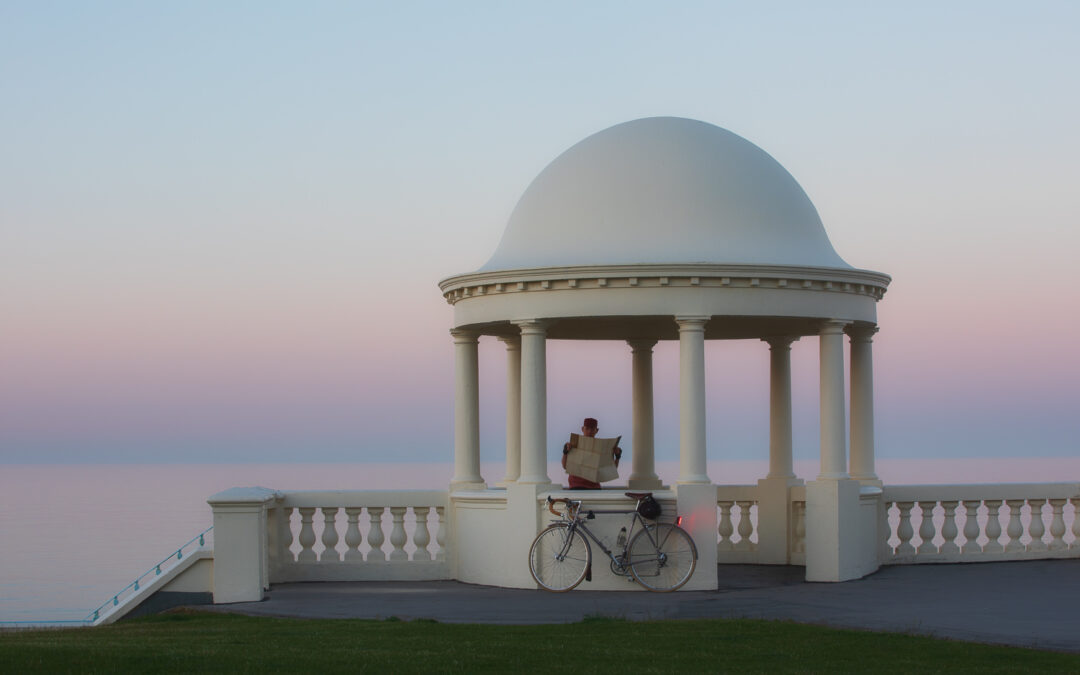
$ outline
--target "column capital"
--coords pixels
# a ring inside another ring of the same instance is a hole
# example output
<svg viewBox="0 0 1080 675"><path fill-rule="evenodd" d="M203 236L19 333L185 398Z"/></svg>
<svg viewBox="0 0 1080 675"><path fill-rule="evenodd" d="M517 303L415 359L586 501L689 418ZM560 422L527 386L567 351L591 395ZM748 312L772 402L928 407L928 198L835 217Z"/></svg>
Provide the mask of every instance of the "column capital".
<svg viewBox="0 0 1080 675"><path fill-rule="evenodd" d="M760 338L761 340L769 345L771 350L790 350L792 343L800 339L800 336L792 336L773 336Z"/></svg>
<svg viewBox="0 0 1080 675"><path fill-rule="evenodd" d="M819 327L819 334L824 335L831 334L835 335L843 333L846 326L847 326L852 322L841 320L830 319L828 320L822 321Z"/></svg>
<svg viewBox="0 0 1080 675"><path fill-rule="evenodd" d="M873 336L879 331L879 327L875 325L862 325L852 324L846 327L845 331L849 337L852 343L872 343Z"/></svg>
<svg viewBox="0 0 1080 675"><path fill-rule="evenodd" d="M674 318L679 327L679 331L690 330L703 330L705 325L711 318L710 316L688 315L676 315Z"/></svg>
<svg viewBox="0 0 1080 675"><path fill-rule="evenodd" d="M651 353L658 341L657 339L649 338L638 338L636 339L630 339L626 340L627 343L631 348L634 353L642 352Z"/></svg>
<svg viewBox="0 0 1080 675"><path fill-rule="evenodd" d="M546 335L546 330L551 321L539 319L524 319L522 320L513 320L510 322L518 327L522 335L530 334L537 335Z"/></svg>
<svg viewBox="0 0 1080 675"><path fill-rule="evenodd" d="M459 344L478 343L479 332L465 329L458 329L456 328L449 331L453 338L455 344Z"/></svg>

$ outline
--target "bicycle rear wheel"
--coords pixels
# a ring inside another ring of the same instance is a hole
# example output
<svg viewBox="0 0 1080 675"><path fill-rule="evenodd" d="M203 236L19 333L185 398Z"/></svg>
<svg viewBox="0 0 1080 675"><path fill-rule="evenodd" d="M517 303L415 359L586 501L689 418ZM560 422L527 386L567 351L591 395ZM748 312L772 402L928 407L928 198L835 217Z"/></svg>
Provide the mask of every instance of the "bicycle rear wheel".
<svg viewBox="0 0 1080 675"><path fill-rule="evenodd" d="M585 578L591 559L591 549L582 535L575 531L571 531L566 523L556 523L541 531L532 544L529 556L530 572L538 584L546 590L556 592L566 592L577 586Z"/></svg>
<svg viewBox="0 0 1080 675"><path fill-rule="evenodd" d="M650 591L667 592L678 589L690 579L696 566L697 554L693 540L686 531L670 523L657 523L638 532L631 541L628 548L629 568L635 580Z"/></svg>

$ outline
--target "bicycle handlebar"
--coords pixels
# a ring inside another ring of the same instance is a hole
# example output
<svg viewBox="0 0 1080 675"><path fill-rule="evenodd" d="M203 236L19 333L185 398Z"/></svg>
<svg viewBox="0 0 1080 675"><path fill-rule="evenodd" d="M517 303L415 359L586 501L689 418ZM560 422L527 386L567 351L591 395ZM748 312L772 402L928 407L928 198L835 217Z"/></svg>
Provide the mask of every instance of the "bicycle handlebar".
<svg viewBox="0 0 1080 675"><path fill-rule="evenodd" d="M572 502L569 498L553 498L549 496L547 499L548 504L548 508L551 513L556 516L562 517L564 515L558 512L554 509L554 504L559 503L565 503L569 509Z"/></svg>

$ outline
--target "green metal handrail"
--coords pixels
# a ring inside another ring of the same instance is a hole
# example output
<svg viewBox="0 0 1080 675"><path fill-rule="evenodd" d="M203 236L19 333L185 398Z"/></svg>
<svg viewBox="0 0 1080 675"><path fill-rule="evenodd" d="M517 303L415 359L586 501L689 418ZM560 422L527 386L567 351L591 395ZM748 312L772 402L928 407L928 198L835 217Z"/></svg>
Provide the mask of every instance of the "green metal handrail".
<svg viewBox="0 0 1080 675"><path fill-rule="evenodd" d="M89 613L82 623L87 624L92 624L100 618L101 612L110 605L118 606L120 596L130 589L134 592L140 590L140 582L149 575L158 576L162 573L162 566L173 560L180 561L184 556L184 550L197 540L199 549L205 545L205 536L214 528L212 526L197 535L177 549L175 553L171 554L123 588L104 603Z"/></svg>

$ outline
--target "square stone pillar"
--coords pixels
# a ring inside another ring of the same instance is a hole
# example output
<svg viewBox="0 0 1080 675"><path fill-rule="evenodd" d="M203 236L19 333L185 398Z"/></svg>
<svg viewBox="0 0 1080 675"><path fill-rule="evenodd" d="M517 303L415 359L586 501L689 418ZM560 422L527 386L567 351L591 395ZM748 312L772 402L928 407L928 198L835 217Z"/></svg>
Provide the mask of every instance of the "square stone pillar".
<svg viewBox="0 0 1080 675"><path fill-rule="evenodd" d="M717 487L710 483L680 483L676 487L678 515L683 517L682 527L692 536L696 546L698 557L697 563L693 576L680 590L717 590L717 552L718 530L717 507Z"/></svg>
<svg viewBox="0 0 1080 675"><path fill-rule="evenodd" d="M207 501L213 511L214 543L213 595L215 604L262 601L263 591L269 587L269 572L267 510L278 494L274 490L258 487L245 488L232 488L211 496Z"/></svg>
<svg viewBox="0 0 1080 675"><path fill-rule="evenodd" d="M881 490L875 487L863 487L860 482L852 479L824 479L806 483L806 581L837 582L860 578L878 570L877 522ZM862 495L864 490L877 492L873 494Z"/></svg>

